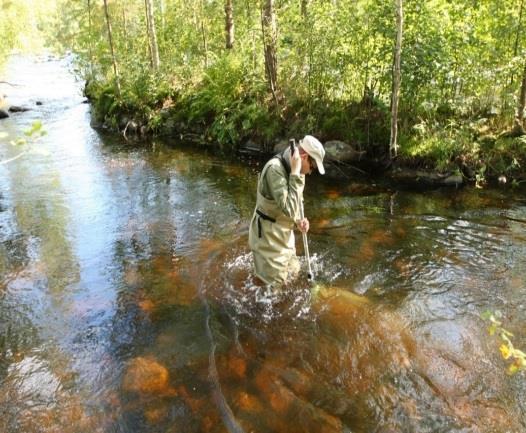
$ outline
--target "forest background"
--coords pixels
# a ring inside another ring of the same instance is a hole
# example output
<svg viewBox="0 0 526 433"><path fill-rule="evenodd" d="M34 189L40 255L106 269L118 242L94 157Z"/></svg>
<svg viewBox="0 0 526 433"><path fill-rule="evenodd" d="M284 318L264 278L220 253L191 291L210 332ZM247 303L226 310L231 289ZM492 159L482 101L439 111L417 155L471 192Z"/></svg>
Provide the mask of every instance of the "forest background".
<svg viewBox="0 0 526 433"><path fill-rule="evenodd" d="M517 183L526 178L526 137L524 129L524 110L526 103L526 44L524 40L525 0L470 0L463 2L444 0L188 0L0 0L0 62L5 62L12 50L38 50L45 47L74 53L76 72L86 83L85 92L92 102L95 115L102 124L129 134L136 132L177 136L229 152L251 144L269 152L279 139L311 133L323 140L341 140L366 153L365 160L386 167L395 159L397 164L459 174L480 184L486 179L506 176Z"/></svg>

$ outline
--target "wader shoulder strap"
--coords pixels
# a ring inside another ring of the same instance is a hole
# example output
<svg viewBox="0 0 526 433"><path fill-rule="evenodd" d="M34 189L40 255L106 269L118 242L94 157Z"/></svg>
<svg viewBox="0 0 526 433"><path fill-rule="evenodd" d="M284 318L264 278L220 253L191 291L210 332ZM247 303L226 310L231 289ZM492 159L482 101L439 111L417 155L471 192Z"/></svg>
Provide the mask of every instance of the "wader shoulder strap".
<svg viewBox="0 0 526 433"><path fill-rule="evenodd" d="M269 221L273 223L277 222L275 221L277 220L265 214L258 209L256 209L256 212L258 215L259 216L257 221L258 225L258 236L260 239L262 235L261 220L261 219Z"/></svg>
<svg viewBox="0 0 526 433"><path fill-rule="evenodd" d="M278 159L287 173L287 177L289 175L291 170L289 164L288 165L284 158L283 152L281 152L269 160L264 167L260 175L259 182L262 182L265 176L267 171L270 167L271 166L270 161L272 161L272 159ZM258 184L258 192L259 190L260 184L259 186Z"/></svg>
<svg viewBox="0 0 526 433"><path fill-rule="evenodd" d="M282 152L275 156L276 157L279 159L283 166L288 176L289 174L290 176L291 169L289 163L288 165L284 157L284 152Z"/></svg>

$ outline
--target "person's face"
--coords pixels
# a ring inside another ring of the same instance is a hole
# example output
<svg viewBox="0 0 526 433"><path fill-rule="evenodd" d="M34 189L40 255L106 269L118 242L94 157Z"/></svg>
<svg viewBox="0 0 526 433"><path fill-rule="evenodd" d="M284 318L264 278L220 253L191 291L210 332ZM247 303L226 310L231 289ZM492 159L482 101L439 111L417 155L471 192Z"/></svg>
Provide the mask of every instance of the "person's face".
<svg viewBox="0 0 526 433"><path fill-rule="evenodd" d="M304 151L301 155L302 164L300 172L302 174L311 174L315 169L316 171L316 163L313 158L312 158L305 152Z"/></svg>

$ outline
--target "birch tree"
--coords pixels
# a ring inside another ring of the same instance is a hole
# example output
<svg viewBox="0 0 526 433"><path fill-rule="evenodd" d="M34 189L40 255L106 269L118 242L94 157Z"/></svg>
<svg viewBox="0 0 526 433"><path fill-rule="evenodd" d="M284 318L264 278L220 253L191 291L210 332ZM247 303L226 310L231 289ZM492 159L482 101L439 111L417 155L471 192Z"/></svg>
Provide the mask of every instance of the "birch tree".
<svg viewBox="0 0 526 433"><path fill-rule="evenodd" d="M308 13L309 0L301 0L301 15L305 18L307 17Z"/></svg>
<svg viewBox="0 0 526 433"><path fill-rule="evenodd" d="M277 58L277 28L274 7L274 0L263 0L262 17L262 26L264 50L265 70L268 86L273 95L276 102L277 102L277 73L278 69Z"/></svg>
<svg viewBox="0 0 526 433"><path fill-rule="evenodd" d="M112 33L111 22L108 9L108 0L104 0L104 9L105 19L107 27L108 39L111 55L116 87L117 95L120 99L121 94L121 90L118 66L115 53Z"/></svg>
<svg viewBox="0 0 526 433"><path fill-rule="evenodd" d="M148 36L152 60L152 66L155 71L158 71L160 64L159 52L155 25L152 0L145 0L146 15L147 21L147 26Z"/></svg>
<svg viewBox="0 0 526 433"><path fill-rule="evenodd" d="M395 0L396 18L396 37L394 53L393 57L392 76L391 112L391 128L389 148L389 154L391 159L397 156L398 145L397 142L397 134L398 130L397 126L398 118L398 107L400 83L400 64L402 44L403 18L403 0Z"/></svg>
<svg viewBox="0 0 526 433"><path fill-rule="evenodd" d="M201 28L201 33L203 44L204 57L205 65L204 65L206 70L207 69L209 64L208 57L208 41L207 28L205 11L204 0L201 0L200 4L201 14L200 26Z"/></svg>
<svg viewBox="0 0 526 433"><path fill-rule="evenodd" d="M93 52L92 29L92 17L91 0L87 0L88 18L88 44L89 64L91 77L89 78L93 78L94 74L93 61Z"/></svg>
<svg viewBox="0 0 526 433"><path fill-rule="evenodd" d="M526 62L523 71L521 86L519 96L517 111L512 131L512 135L517 136L526 134L524 127L525 116L526 102Z"/></svg>
<svg viewBox="0 0 526 433"><path fill-rule="evenodd" d="M225 0L225 23L226 45L226 49L232 49L234 44L234 28L233 7L232 0Z"/></svg>

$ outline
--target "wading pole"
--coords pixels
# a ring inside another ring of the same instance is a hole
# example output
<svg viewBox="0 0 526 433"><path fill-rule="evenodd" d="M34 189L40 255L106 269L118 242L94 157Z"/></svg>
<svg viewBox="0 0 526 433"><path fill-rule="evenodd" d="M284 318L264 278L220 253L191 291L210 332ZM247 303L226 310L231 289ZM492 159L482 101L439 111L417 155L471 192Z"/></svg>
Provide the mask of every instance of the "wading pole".
<svg viewBox="0 0 526 433"><path fill-rule="evenodd" d="M307 233L303 232L302 231L302 236L304 249L308 267L308 279L312 281L313 275L311 267L309 250L308 246ZM300 216L303 221L304 218L304 212L303 203L302 201L300 208Z"/></svg>
<svg viewBox="0 0 526 433"><path fill-rule="evenodd" d="M311 268L310 258L308 246L307 235L305 232L302 232L302 236L304 249L308 267L308 280L312 280L313 276ZM290 155L291 161L295 151L295 139L289 139ZM303 200L300 204L300 217L302 221L304 219L304 215Z"/></svg>

